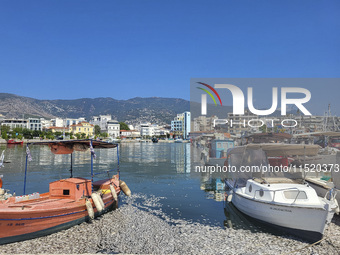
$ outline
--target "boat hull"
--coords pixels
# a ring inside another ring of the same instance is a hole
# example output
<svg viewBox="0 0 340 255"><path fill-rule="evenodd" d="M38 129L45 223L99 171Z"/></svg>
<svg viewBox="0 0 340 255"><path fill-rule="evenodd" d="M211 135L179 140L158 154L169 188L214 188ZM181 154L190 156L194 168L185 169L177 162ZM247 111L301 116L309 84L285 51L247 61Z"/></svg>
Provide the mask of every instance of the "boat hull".
<svg viewBox="0 0 340 255"><path fill-rule="evenodd" d="M328 211L327 209L302 207L287 206L257 201L247 198L236 192L233 192L232 202L239 211L257 220L269 225L279 228L296 236L298 236L309 242L314 242L320 240L323 236L324 231L327 223L331 221L334 213Z"/></svg>
<svg viewBox="0 0 340 255"><path fill-rule="evenodd" d="M18 211L17 213L12 211L7 213L0 212L0 226L1 230L0 237L0 244L4 244L14 242L26 240L51 234L77 225L89 220L88 212L87 212L85 204L85 199L82 201L74 202L74 206L70 208L61 208L53 210L47 210L33 213L25 210ZM96 217L117 207L117 202L113 200L111 194L107 194L103 199L105 206L105 211L98 213L93 203L95 217Z"/></svg>

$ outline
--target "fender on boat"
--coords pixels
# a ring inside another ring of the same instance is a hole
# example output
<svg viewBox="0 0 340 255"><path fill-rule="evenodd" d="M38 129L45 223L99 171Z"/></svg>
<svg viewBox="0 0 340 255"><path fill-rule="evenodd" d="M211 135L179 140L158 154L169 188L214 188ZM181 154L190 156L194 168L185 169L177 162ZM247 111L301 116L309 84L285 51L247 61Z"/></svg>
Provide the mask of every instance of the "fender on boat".
<svg viewBox="0 0 340 255"><path fill-rule="evenodd" d="M229 196L228 194L227 201L230 202L232 201L232 197L233 195L231 193Z"/></svg>
<svg viewBox="0 0 340 255"><path fill-rule="evenodd" d="M124 181L120 180L119 181L119 185L121 189L124 193L126 196L131 196L131 192L127 185Z"/></svg>
<svg viewBox="0 0 340 255"><path fill-rule="evenodd" d="M94 211L92 205L92 203L88 200L86 200L86 206L88 213L89 216L92 221L94 218Z"/></svg>
<svg viewBox="0 0 340 255"><path fill-rule="evenodd" d="M115 189L113 185L110 185L110 188L112 196L115 201L117 201L118 197Z"/></svg>
<svg viewBox="0 0 340 255"><path fill-rule="evenodd" d="M104 209L103 202L99 194L97 193L93 193L92 192L91 197L95 205L98 212L102 212Z"/></svg>

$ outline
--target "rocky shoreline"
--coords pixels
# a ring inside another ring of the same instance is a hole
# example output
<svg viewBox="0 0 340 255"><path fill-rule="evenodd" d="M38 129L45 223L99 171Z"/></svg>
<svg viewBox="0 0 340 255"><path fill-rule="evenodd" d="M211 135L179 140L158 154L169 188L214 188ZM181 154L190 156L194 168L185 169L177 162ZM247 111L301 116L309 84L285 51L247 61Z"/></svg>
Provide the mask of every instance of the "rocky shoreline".
<svg viewBox="0 0 340 255"><path fill-rule="evenodd" d="M140 194L135 194L129 198L125 198L120 208L104 215L89 223L85 223L63 231L44 237L0 246L0 253L7 254L11 253L20 254L34 253L59 254L98 253L114 254L118 253L139 254L291 254L297 250L296 254L339 254L340 248L340 216L335 216L325 232L326 238L318 244L311 246L307 243L289 236L283 237L261 232L253 233L248 230L225 229L215 226L209 226L198 223L189 222L184 220L174 220L162 212L161 207L162 198Z"/></svg>

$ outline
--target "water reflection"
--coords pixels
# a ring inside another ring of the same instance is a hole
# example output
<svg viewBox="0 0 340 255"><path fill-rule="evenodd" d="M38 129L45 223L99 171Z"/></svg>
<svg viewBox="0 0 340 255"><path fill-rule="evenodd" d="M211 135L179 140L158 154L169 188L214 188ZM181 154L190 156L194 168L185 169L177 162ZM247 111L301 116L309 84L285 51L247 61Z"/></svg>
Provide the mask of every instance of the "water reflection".
<svg viewBox="0 0 340 255"><path fill-rule="evenodd" d="M195 222L223 227L254 229L260 229L230 204L225 202L224 181L225 176L219 173L210 174L206 172L195 172L195 166L201 163L200 150L183 143L175 143L171 144L163 143L154 144L149 143L120 144L120 163L121 177L129 186L132 192L162 197L162 211L174 219L184 219ZM26 189L27 193L37 192L42 193L48 191L49 183L58 179L70 177L70 155L54 155L48 147L38 146L30 146L33 160L29 164ZM0 174L4 175L4 187L19 195L23 194L23 187L25 163L25 147L15 146L11 148L0 146L0 151L6 149L5 160L12 161L0 169ZM117 169L117 149L95 149L97 156L94 162L94 169L96 173L110 169ZM73 152L73 175L90 178L90 152ZM106 173L95 177L98 179L107 177Z"/></svg>
<svg viewBox="0 0 340 255"><path fill-rule="evenodd" d="M30 193L37 192L42 193L47 192L49 183L56 180L70 177L71 161L71 155L56 155L50 152L52 151L46 146L31 145L30 149L32 157L32 161L28 162L27 181L26 193ZM5 167L0 169L0 174L3 175L4 187L19 195L23 194L24 175L25 167L26 155L25 151L26 147L18 146L11 147L1 146L0 149L1 151L5 149L5 161L10 161L11 163L5 164ZM105 171L109 169L116 170L117 168L117 157L116 149L107 149L103 150L95 150L97 156L94 162L94 172L97 173ZM91 178L91 169L90 165L91 161L90 151L85 152L73 152L73 176L79 176L87 178ZM103 173L103 176L98 175L94 179L107 178L107 173Z"/></svg>
<svg viewBox="0 0 340 255"><path fill-rule="evenodd" d="M183 143L181 144L173 144L173 146L171 146L171 163L175 165L177 173L190 173L191 171L191 147L189 143Z"/></svg>

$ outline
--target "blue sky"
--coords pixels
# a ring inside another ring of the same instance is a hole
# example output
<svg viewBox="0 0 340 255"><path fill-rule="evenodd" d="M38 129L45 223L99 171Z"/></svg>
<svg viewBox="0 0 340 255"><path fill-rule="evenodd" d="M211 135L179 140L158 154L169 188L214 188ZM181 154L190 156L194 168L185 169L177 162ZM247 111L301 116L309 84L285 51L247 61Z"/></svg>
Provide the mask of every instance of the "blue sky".
<svg viewBox="0 0 340 255"><path fill-rule="evenodd" d="M78 0L23 1L2 0L0 4L0 91L42 99L69 99L85 97L112 97L118 99L128 99L134 97L177 97L190 100L190 78L203 77L207 78L298 77L340 77L340 1L253 1L231 1L225 0L203 1L159 1L138 0L132 1L94 1ZM315 93L330 93L321 88L312 88ZM261 88L258 88L259 98L261 101Z"/></svg>

